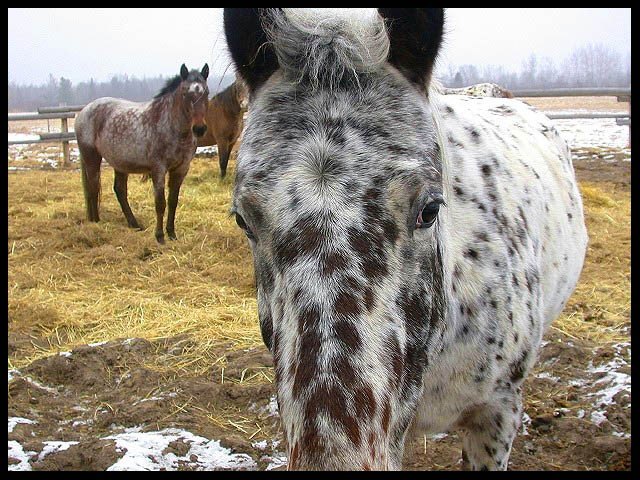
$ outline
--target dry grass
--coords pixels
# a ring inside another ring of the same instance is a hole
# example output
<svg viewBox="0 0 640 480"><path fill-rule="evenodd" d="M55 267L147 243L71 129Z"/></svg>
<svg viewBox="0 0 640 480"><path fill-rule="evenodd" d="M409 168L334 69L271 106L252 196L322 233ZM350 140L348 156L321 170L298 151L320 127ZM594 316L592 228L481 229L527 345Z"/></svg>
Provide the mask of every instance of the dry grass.
<svg viewBox="0 0 640 480"><path fill-rule="evenodd" d="M19 366L56 351L68 350L77 345L120 338L137 337L154 339L182 334L194 334L199 345L183 358L178 358L172 368L188 367L192 372L209 367L214 360L209 354L214 344L224 341L237 349L255 345L261 341L256 321L257 316L251 257L245 238L228 215L231 181L217 180L217 169L211 161L196 160L182 190L176 217L177 241L161 246L156 243L153 233L155 215L150 182L142 183L133 175L129 183L130 203L140 222L149 228L142 232L129 230L110 186L114 175L109 168L103 169L102 186L101 223L85 223L80 175L78 171L24 172L9 177L9 236L8 240L9 284L9 332L33 339L32 345L24 345L14 357L14 365Z"/></svg>
<svg viewBox="0 0 640 480"><path fill-rule="evenodd" d="M141 183L135 175L130 178L129 195L132 208L147 230L139 232L128 228L112 190L112 169L103 168L101 222L93 225L84 221L85 212L79 171L30 171L9 175L8 293L10 364L17 369L41 357L89 343L132 337L152 339L188 334L196 340L181 356L158 356L154 368L170 374L198 375L225 359L217 356L215 346L223 343L233 350L261 345L254 288L252 260L245 238L228 215L234 164L226 181L217 180L217 166L210 160L196 159L182 189L176 220L178 240L159 247L153 236L155 218L151 182ZM560 319L553 326L571 337L600 342L628 341L630 321L630 192L607 183L583 183L582 190L591 243L580 284ZM246 381L272 381L263 372L248 371Z"/></svg>
<svg viewBox="0 0 640 480"><path fill-rule="evenodd" d="M547 111L573 109L582 109L590 111L625 112L629 112L629 103L625 102L618 102L616 97L536 97L532 98L520 98L520 99L541 110Z"/></svg>
<svg viewBox="0 0 640 480"><path fill-rule="evenodd" d="M587 227L589 234L589 244L585 263L579 284L560 318L552 326L572 337L593 341L599 344L626 341L630 340L631 272L631 203L629 190L607 182L600 183L584 182L580 185L584 204Z"/></svg>

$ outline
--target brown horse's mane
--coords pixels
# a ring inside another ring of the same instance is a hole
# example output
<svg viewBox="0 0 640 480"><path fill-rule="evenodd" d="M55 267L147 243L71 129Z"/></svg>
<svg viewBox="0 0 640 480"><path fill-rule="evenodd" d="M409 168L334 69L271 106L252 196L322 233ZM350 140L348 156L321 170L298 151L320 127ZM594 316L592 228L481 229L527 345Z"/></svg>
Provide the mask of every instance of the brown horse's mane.
<svg viewBox="0 0 640 480"><path fill-rule="evenodd" d="M217 101L228 112L233 115L236 115L240 110L240 105L238 101L236 92L237 86L237 82L234 81L233 83L217 94L210 100Z"/></svg>

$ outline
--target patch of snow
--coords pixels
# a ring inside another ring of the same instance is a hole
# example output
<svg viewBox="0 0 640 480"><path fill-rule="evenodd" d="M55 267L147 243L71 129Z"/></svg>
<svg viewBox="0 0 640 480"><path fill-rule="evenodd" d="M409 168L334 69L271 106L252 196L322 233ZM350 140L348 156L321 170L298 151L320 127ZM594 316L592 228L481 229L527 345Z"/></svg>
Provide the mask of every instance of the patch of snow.
<svg viewBox="0 0 640 480"><path fill-rule="evenodd" d="M72 446L77 444L80 442L74 441L67 442L61 441L43 441L44 447L38 456L37 461L43 460L47 455L61 451L65 451Z"/></svg>
<svg viewBox="0 0 640 480"><path fill-rule="evenodd" d="M13 381L14 375L18 375L21 373L16 369L11 369L9 370L8 371L8 382L11 382L12 379Z"/></svg>
<svg viewBox="0 0 640 480"><path fill-rule="evenodd" d="M267 406L266 405L266 410L269 414L269 416L279 416L277 398L274 396L272 396Z"/></svg>
<svg viewBox="0 0 640 480"><path fill-rule="evenodd" d="M257 449L260 450L265 451L267 448L267 441L265 440L261 440L263 441L254 442L252 443L252 447Z"/></svg>
<svg viewBox="0 0 640 480"><path fill-rule="evenodd" d="M565 414L570 413L570 410L571 409L562 407L554 410L554 416L558 416L561 414Z"/></svg>
<svg viewBox="0 0 640 480"><path fill-rule="evenodd" d="M104 438L115 440L117 450L124 453L123 457L106 470L111 471L138 470L177 470L181 464L187 463L191 464L198 470L257 470L257 465L251 457L245 454L234 454L228 449L221 446L219 441L207 439L179 429L170 428L154 432L140 432L141 427L127 428L123 433ZM168 445L176 440L180 440L190 445L189 451L183 456L178 456L173 453L162 453Z"/></svg>
<svg viewBox="0 0 640 480"><path fill-rule="evenodd" d="M591 365L588 370L591 373L604 373L606 374L594 382L594 384L603 384L605 387L594 393L587 395L596 397L596 406L611 405L614 401L613 397L621 391L631 392L631 376L626 373L618 372L617 369L628 364L625 360L619 357L616 357L608 363L596 368Z"/></svg>
<svg viewBox="0 0 640 480"><path fill-rule="evenodd" d="M7 469L10 471L31 471L32 468L29 462L30 458L36 455L36 452L30 451L25 452L21 444L16 441L8 441L8 457L19 461L19 463L9 464Z"/></svg>
<svg viewBox="0 0 640 480"><path fill-rule="evenodd" d="M580 419L584 418L585 414L586 413L584 409L579 409L577 412L576 416L579 420Z"/></svg>
<svg viewBox="0 0 640 480"><path fill-rule="evenodd" d="M47 392L57 394L58 392L56 389L42 384L34 380L30 377L23 377L24 379L39 389L47 391Z"/></svg>
<svg viewBox="0 0 640 480"><path fill-rule="evenodd" d="M436 434L428 435L429 440L433 440L437 441L445 438L449 435L446 433L440 433Z"/></svg>
<svg viewBox="0 0 640 480"><path fill-rule="evenodd" d="M526 425L531 424L531 419L529 415L525 412L523 412L521 425L522 423L522 435L527 436L529 435L528 429L527 429Z"/></svg>
<svg viewBox="0 0 640 480"><path fill-rule="evenodd" d="M261 460L269 463L266 468L267 471L269 471L282 466L286 466L288 461L287 457L283 454L273 454L275 455L261 457Z"/></svg>
<svg viewBox="0 0 640 480"><path fill-rule="evenodd" d="M40 140L40 136L38 135L30 134L16 133L8 132L8 141L27 141Z"/></svg>
<svg viewBox="0 0 640 480"><path fill-rule="evenodd" d="M152 396L154 397L144 398L133 403L134 406L138 404L150 401L157 401L162 400L165 398L161 396L160 397Z"/></svg>
<svg viewBox="0 0 640 480"><path fill-rule="evenodd" d="M542 372L535 375L535 378L546 379L553 380L551 381L557 382L561 379L558 377L552 376L550 373L546 372Z"/></svg>
<svg viewBox="0 0 640 480"><path fill-rule="evenodd" d="M629 130L628 126L617 125L615 118L605 118L603 119L556 119L552 120L557 129L570 146L574 147L595 146L606 146L624 149L628 146L629 136Z"/></svg>
<svg viewBox="0 0 640 480"><path fill-rule="evenodd" d="M105 341L100 341L102 342L90 343L87 345L90 347L96 347L101 346L109 342Z"/></svg>
<svg viewBox="0 0 640 480"><path fill-rule="evenodd" d="M607 420L606 416L603 414L607 412L599 411L596 411L592 412L590 417L592 422L596 425L600 425L602 423Z"/></svg>
<svg viewBox="0 0 640 480"><path fill-rule="evenodd" d="M615 431L611 434L617 437L626 438L631 438L631 434L623 432L615 432Z"/></svg>
<svg viewBox="0 0 640 480"><path fill-rule="evenodd" d="M65 352L59 352L59 355L64 357L68 357L67 358L72 356L72 353L68 351L63 351Z"/></svg>
<svg viewBox="0 0 640 480"><path fill-rule="evenodd" d="M20 417L9 417L8 420L8 433L11 433L18 424L36 424L37 422L33 420Z"/></svg>

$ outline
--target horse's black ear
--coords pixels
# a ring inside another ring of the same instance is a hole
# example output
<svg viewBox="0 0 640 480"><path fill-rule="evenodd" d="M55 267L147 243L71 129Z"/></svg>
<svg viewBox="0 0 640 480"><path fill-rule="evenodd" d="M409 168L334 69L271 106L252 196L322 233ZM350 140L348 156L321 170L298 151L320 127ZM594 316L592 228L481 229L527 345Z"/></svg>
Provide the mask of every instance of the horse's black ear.
<svg viewBox="0 0 640 480"><path fill-rule="evenodd" d="M206 62L203 68L202 67L201 73L202 77L206 80L208 78L209 72L209 67L207 63Z"/></svg>
<svg viewBox="0 0 640 480"><path fill-rule="evenodd" d="M189 73L187 68L185 64L183 63L180 70L180 75L183 80L186 80L188 76Z"/></svg>
<svg viewBox="0 0 640 480"><path fill-rule="evenodd" d="M385 20L390 42L389 62L397 68L407 78L422 90L426 91L431 78L433 68L443 36L444 16L444 9L440 8L378 8L379 13Z"/></svg>
<svg viewBox="0 0 640 480"><path fill-rule="evenodd" d="M265 82L278 67L278 61L276 55L268 41L262 21L270 15L283 14L275 9L243 8L224 8L224 27L228 48L236 68L236 70L252 92Z"/></svg>

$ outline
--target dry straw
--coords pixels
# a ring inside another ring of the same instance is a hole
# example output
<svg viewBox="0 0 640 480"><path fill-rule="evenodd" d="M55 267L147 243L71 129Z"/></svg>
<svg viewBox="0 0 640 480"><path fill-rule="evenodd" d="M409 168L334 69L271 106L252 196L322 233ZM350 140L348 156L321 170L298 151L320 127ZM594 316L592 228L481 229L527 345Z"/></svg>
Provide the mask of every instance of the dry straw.
<svg viewBox="0 0 640 480"><path fill-rule="evenodd" d="M29 171L9 175L9 200L8 271L10 366L20 368L32 360L84 344L138 336L151 340L187 334L194 341L179 355L154 355L150 367L168 374L199 375L216 365L225 366L219 345L235 350L262 345L258 324L251 254L245 238L228 213L233 173L220 182L214 161L195 159L182 191L176 218L178 240L159 247L153 236L154 214L151 183L142 183L133 175L129 183L129 201L140 222L151 227L141 232L128 229L112 189L113 174L110 168L103 168L102 183L101 223L93 225L84 221L84 205L79 171ZM562 315L552 326L570 337L604 344L630 339L630 192L602 183L581 184L590 239L589 250L580 283ZM251 369L241 381L272 381L272 374Z"/></svg>

